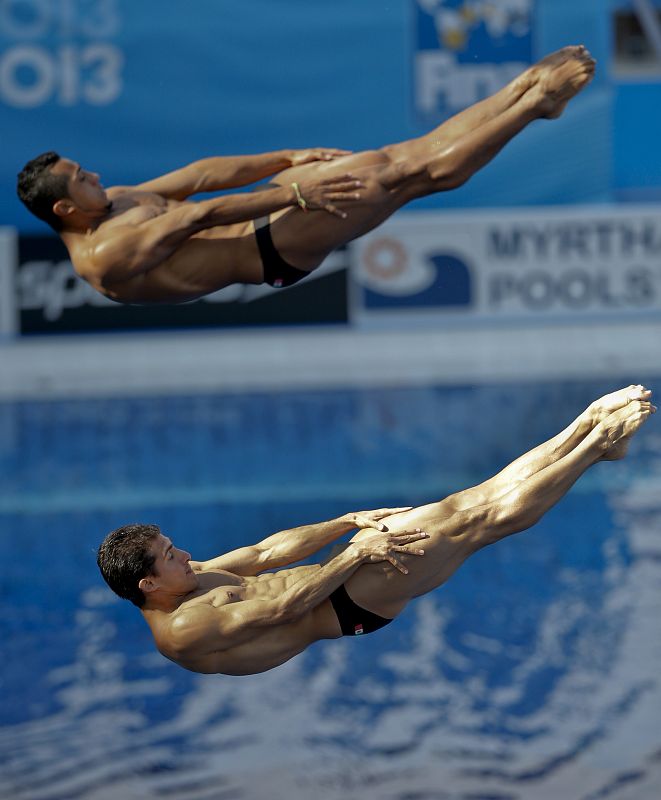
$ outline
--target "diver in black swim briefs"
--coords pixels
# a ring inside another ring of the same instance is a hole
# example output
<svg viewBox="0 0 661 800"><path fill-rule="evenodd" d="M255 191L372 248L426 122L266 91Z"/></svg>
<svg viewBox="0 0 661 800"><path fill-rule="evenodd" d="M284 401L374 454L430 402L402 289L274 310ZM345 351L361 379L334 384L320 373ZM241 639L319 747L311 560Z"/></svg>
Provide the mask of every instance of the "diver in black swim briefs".
<svg viewBox="0 0 661 800"><path fill-rule="evenodd" d="M29 162L19 174L18 193L28 208L58 232L69 252L75 271L96 289L115 301L128 303L185 302L235 283L289 285L318 267L331 252L378 226L404 205L416 199L459 187L491 161L509 141L538 119L559 117L569 101L591 81L596 64L584 46L566 47L530 67L500 91L451 118L425 136L354 154L335 149L286 150L249 156L206 158L138 185L103 188L97 174L50 150ZM271 175L276 186L270 192L230 194L194 202L188 199L196 194L252 185ZM252 221L269 215L269 226L256 236Z"/></svg>
<svg viewBox="0 0 661 800"><path fill-rule="evenodd" d="M104 578L115 592L140 607L161 653L188 670L207 673L247 674L265 671L292 658L318 640L365 634L378 630L399 615L411 600L444 584L468 557L482 548L529 527L562 498L582 473L598 462L623 458L632 437L655 410L649 389L633 385L596 400L561 433L530 451L483 483L422 507L358 512L327 522L276 533L254 546L243 547L205 562L192 561L190 554L175 547L157 526L136 524L110 532L99 549L98 562ZM357 526L362 529L324 563L291 567Z"/></svg>

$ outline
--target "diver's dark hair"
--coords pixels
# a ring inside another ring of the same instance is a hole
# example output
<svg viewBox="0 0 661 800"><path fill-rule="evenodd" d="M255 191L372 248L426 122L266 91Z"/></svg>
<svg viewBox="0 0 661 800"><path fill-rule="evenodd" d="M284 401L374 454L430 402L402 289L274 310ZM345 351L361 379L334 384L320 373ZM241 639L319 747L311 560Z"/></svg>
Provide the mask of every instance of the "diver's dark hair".
<svg viewBox="0 0 661 800"><path fill-rule="evenodd" d="M97 563L108 586L119 596L130 601L140 608L144 606L145 596L138 584L140 580L154 573L155 556L150 552L152 542L161 532L157 525L149 524L129 524L115 530L108 534L100 546L97 555Z"/></svg>
<svg viewBox="0 0 661 800"><path fill-rule="evenodd" d="M36 216L47 223L55 230L59 232L63 227L61 218L53 212L53 206L58 200L68 197L68 178L64 175L53 175L50 168L60 160L59 154L54 151L48 151L29 161L18 175L17 182L17 194L26 207Z"/></svg>

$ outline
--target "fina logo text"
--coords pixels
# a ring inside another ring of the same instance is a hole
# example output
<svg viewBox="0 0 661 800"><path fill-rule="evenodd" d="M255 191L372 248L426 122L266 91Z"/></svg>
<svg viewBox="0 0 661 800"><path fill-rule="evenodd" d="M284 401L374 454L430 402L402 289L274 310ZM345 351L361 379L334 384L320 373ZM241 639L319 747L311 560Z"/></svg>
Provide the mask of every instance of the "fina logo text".
<svg viewBox="0 0 661 800"><path fill-rule="evenodd" d="M527 67L532 62L532 46L531 23L533 0L500 0L496 3L491 0L414 0L415 26L414 81L414 100L416 115L422 124L445 119L497 91Z"/></svg>

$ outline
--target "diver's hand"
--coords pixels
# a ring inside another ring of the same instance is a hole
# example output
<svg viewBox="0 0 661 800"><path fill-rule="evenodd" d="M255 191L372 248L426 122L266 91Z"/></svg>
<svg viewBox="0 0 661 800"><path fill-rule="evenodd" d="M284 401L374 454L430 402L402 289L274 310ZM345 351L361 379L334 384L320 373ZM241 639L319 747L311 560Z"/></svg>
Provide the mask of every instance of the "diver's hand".
<svg viewBox="0 0 661 800"><path fill-rule="evenodd" d="M323 210L343 219L347 218L347 213L337 207L335 203L355 202L361 199L360 189L365 187L363 182L350 174L342 175L323 179L313 178L305 178L292 184L295 202L305 211L310 210Z"/></svg>
<svg viewBox="0 0 661 800"><path fill-rule="evenodd" d="M351 525L355 528L373 528L379 531L388 531L387 527L381 520L391 515L412 510L413 507L399 507L397 508L384 508L380 509L355 512L351 512L342 516L341 521Z"/></svg>
<svg viewBox="0 0 661 800"><path fill-rule="evenodd" d="M401 558L401 554L424 556L424 549L405 546L429 537L427 533L417 529L412 532L399 531L395 532L382 532L370 534L352 542L349 546L355 551L362 563L377 563L387 561L403 574L407 574L408 570Z"/></svg>

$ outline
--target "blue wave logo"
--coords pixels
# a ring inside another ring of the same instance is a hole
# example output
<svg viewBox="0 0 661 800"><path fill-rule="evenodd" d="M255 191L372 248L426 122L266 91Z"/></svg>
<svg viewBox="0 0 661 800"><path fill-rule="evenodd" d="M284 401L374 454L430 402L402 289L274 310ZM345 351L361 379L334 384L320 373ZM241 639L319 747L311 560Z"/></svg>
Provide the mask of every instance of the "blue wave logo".
<svg viewBox="0 0 661 800"><path fill-rule="evenodd" d="M436 253L415 264L405 261L398 266L389 265L379 268L372 267L368 276L363 275L363 304L366 309L403 308L433 308L466 307L473 305L473 283L470 269L467 263L455 254L445 253Z"/></svg>

